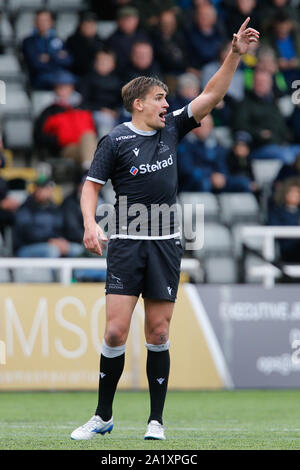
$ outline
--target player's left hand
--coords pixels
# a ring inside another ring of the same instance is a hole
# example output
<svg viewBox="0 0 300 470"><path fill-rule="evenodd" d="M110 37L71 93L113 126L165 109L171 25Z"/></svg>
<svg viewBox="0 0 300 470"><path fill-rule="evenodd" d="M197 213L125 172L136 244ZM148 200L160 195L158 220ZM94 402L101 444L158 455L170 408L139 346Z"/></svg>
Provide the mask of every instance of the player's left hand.
<svg viewBox="0 0 300 470"><path fill-rule="evenodd" d="M232 47L232 51L240 55L245 54L248 50L250 44L253 43L258 42L260 34L258 31L252 28L246 28L250 20L250 17L248 17L241 26L238 32L233 35Z"/></svg>

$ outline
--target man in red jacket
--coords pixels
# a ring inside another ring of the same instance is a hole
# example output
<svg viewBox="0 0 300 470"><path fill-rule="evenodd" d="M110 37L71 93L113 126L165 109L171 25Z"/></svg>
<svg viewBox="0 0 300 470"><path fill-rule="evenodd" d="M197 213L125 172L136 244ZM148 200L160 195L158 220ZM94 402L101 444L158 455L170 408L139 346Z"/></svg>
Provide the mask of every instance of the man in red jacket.
<svg viewBox="0 0 300 470"><path fill-rule="evenodd" d="M57 77L55 88L55 102L44 110L38 118L35 125L35 141L38 146L47 148L51 153L55 154L60 153L63 158L70 158L76 161L85 169L89 167L97 145L97 139L94 121L91 112L87 110L79 109L80 98L74 91L75 79L69 72L61 72Z"/></svg>

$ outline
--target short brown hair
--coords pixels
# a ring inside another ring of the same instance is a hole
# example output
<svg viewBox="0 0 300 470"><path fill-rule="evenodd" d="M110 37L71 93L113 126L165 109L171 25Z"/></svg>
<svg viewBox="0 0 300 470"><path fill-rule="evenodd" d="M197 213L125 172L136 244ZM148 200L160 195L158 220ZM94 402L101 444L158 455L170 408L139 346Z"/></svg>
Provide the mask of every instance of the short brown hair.
<svg viewBox="0 0 300 470"><path fill-rule="evenodd" d="M141 99L145 98L149 90L153 87L157 86L163 89L168 94L168 89L167 85L157 78L155 77L149 77L141 76L132 80L122 87L122 97L125 109L132 114L134 100L138 98Z"/></svg>

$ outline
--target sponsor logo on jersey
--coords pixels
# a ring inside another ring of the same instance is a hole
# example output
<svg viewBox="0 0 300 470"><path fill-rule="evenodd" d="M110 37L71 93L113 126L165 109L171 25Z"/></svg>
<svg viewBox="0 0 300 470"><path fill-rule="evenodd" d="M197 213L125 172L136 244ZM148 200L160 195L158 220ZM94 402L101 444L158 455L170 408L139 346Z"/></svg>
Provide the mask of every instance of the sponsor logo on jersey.
<svg viewBox="0 0 300 470"><path fill-rule="evenodd" d="M134 135L130 135L120 136L116 138L116 141L124 140L128 140L133 138L137 138L136 137L135 133Z"/></svg>
<svg viewBox="0 0 300 470"><path fill-rule="evenodd" d="M134 165L133 167L131 167L130 172L134 177L138 172L139 171L138 168L137 169Z"/></svg>
<svg viewBox="0 0 300 470"><path fill-rule="evenodd" d="M168 286L167 289L170 296L172 295L172 287Z"/></svg>
<svg viewBox="0 0 300 470"><path fill-rule="evenodd" d="M141 174L149 173L158 171L169 166L172 166L174 162L173 160L173 156L174 155L170 154L169 158L161 161L158 161L154 164L142 164L139 166L139 170Z"/></svg>
<svg viewBox="0 0 300 470"><path fill-rule="evenodd" d="M174 161L173 160L173 156L174 155L170 154L169 158L161 161L156 161L156 163L152 164L140 164L138 168L134 166L131 167L130 172L134 177L139 171L141 175L142 174L155 172L162 169L173 165Z"/></svg>
<svg viewBox="0 0 300 470"><path fill-rule="evenodd" d="M134 147L133 152L135 155L137 157L139 153L140 149L139 148L135 148Z"/></svg>

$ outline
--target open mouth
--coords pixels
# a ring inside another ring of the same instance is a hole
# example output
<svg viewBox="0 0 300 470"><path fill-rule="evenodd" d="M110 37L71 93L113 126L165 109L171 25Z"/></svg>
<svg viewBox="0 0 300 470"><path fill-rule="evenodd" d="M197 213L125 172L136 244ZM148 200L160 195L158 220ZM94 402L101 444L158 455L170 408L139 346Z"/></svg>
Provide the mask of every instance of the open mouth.
<svg viewBox="0 0 300 470"><path fill-rule="evenodd" d="M161 121L164 122L165 122L165 119L166 111L162 111L159 115Z"/></svg>

